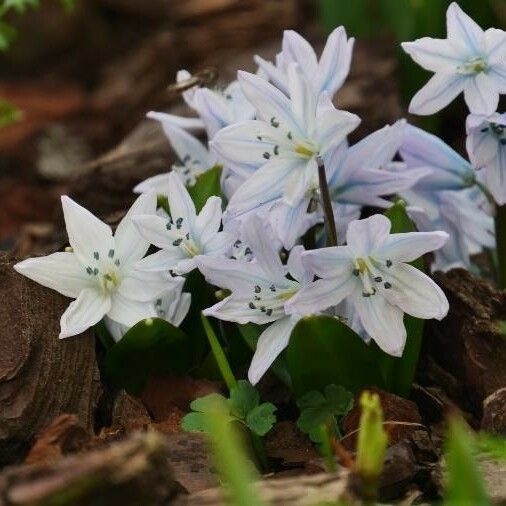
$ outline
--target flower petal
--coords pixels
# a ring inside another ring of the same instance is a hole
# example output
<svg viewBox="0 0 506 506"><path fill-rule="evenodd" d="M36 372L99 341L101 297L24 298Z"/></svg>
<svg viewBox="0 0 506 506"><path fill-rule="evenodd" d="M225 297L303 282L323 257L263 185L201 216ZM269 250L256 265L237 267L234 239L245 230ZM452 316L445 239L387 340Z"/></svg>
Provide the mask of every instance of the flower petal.
<svg viewBox="0 0 506 506"><path fill-rule="evenodd" d="M418 318L428 319L435 318L439 320L445 317L448 312L449 306L448 300L443 292L433 280L421 271L408 264L399 264L394 266L389 273L391 277L391 288L383 291L383 295L390 303L399 307L402 311Z"/></svg>
<svg viewBox="0 0 506 506"><path fill-rule="evenodd" d="M180 177L174 172L169 173L169 191L167 196L168 198L170 211L173 221L175 221L179 218L183 218L184 226L189 230L193 229L196 217L196 211L194 203Z"/></svg>
<svg viewBox="0 0 506 506"><path fill-rule="evenodd" d="M181 260L188 258L180 247L172 247L169 249L163 249L147 256L135 264L136 268L141 271L154 272L176 270L177 267Z"/></svg>
<svg viewBox="0 0 506 506"><path fill-rule="evenodd" d="M293 114L299 125L303 125L307 131L311 131L314 126L317 101L317 96L308 80L298 63L290 63L288 67L288 82L291 107Z"/></svg>
<svg viewBox="0 0 506 506"><path fill-rule="evenodd" d="M211 196L206 202L204 206L201 210L195 221L195 233L202 244L207 243L211 238L217 234L221 224L222 212L222 198L215 196Z"/></svg>
<svg viewBox="0 0 506 506"><path fill-rule="evenodd" d="M320 83L319 89L315 90L319 92L327 91L331 97L340 88L348 75L350 70L353 48L355 40L353 37L347 39L346 29L342 26L339 26L332 31L328 38L320 59L318 66L318 80Z"/></svg>
<svg viewBox="0 0 506 506"><path fill-rule="evenodd" d="M282 51L283 57L286 63L295 62L299 64L307 78L312 79L317 75L318 69L317 57L313 48L300 34L293 30L285 30L283 34L282 47Z"/></svg>
<svg viewBox="0 0 506 506"><path fill-rule="evenodd" d="M32 258L23 261L16 264L14 268L17 272L42 285L57 291L65 296L73 298L77 298L83 289L91 286L93 282L89 275L73 253L63 252L58 252L44 257Z"/></svg>
<svg viewBox="0 0 506 506"><path fill-rule="evenodd" d="M375 252L381 259L390 259L396 262L411 262L427 253L442 248L449 238L449 235L443 231L435 231L433 232L418 232L398 233L389 235L385 243L379 248Z"/></svg>
<svg viewBox="0 0 506 506"><path fill-rule="evenodd" d="M235 322L241 324L251 323L262 324L270 323L284 316L284 311L278 309L269 316L266 313L256 309L252 309L248 306L251 300L251 296L241 296L233 294L209 308L205 309L202 313L206 316L211 316L221 320Z"/></svg>
<svg viewBox="0 0 506 506"><path fill-rule="evenodd" d="M229 203L227 208L227 212L235 216L252 210L263 204L272 203L283 196L284 190L288 177L300 168L301 164L305 164L304 159L295 159L289 160L280 158L269 161L258 170L251 176L236 190Z"/></svg>
<svg viewBox="0 0 506 506"><path fill-rule="evenodd" d="M167 228L169 221L161 216L153 215L138 215L131 218L141 236L147 240L152 244L160 248L165 248L169 249L176 248L172 243L180 237L179 233L172 225L170 230Z"/></svg>
<svg viewBox="0 0 506 506"><path fill-rule="evenodd" d="M350 295L359 282L349 271L339 276L318 280L300 289L295 296L288 300L284 307L287 314L295 314L303 316L313 314L322 311L338 304L346 297Z"/></svg>
<svg viewBox="0 0 506 506"><path fill-rule="evenodd" d="M482 49L482 40L484 32L478 24L460 8L456 2L452 2L448 8L446 13L447 23L447 30L448 38L458 44L459 46L471 49L474 53L479 54Z"/></svg>
<svg viewBox="0 0 506 506"><path fill-rule="evenodd" d="M220 159L224 161L236 172L248 175L254 170L265 164L274 154L274 147L278 146L278 152L285 156L290 153L291 147L287 145L288 139L277 129L261 121L249 120L226 127L218 132L210 143L211 148L217 153Z"/></svg>
<svg viewBox="0 0 506 506"><path fill-rule="evenodd" d="M412 99L409 106L409 112L413 114L422 115L430 115L435 113L444 108L463 91L467 77L462 75L441 73L435 73L429 80L415 95Z"/></svg>
<svg viewBox="0 0 506 506"><path fill-rule="evenodd" d="M83 265L87 265L94 257L97 252L107 252L115 247L111 228L100 220L87 210L65 195L61 198L66 227L70 244L79 260Z"/></svg>
<svg viewBox="0 0 506 506"><path fill-rule="evenodd" d="M196 90L194 97L194 103L195 107L206 126L206 130L210 139L221 129L236 122L229 105L224 97L214 91L207 88L200 88Z"/></svg>
<svg viewBox="0 0 506 506"><path fill-rule="evenodd" d="M134 262L140 260L148 250L150 242L141 236L137 227L132 220L133 216L144 215L155 215L156 211L157 201L155 193L150 192L141 194L134 203L118 225L114 235L115 248L122 263L122 269Z"/></svg>
<svg viewBox="0 0 506 506"><path fill-rule="evenodd" d="M100 291L92 288L85 288L80 294L77 299L72 302L63 314L60 321L61 331L59 337L64 338L80 334L90 327L98 323L109 311L111 307L111 298Z"/></svg>
<svg viewBox="0 0 506 506"><path fill-rule="evenodd" d="M266 233L267 222L256 215L252 215L244 224L242 231L242 240L252 248L255 260L258 265L269 279L276 284L285 282L286 269L281 261L276 243L271 238L271 234Z"/></svg>
<svg viewBox="0 0 506 506"><path fill-rule="evenodd" d="M443 72L450 73L455 72L458 65L462 63L462 52L458 51L456 47L449 43L447 39L436 39L428 37L424 37L412 42L405 42L401 43L403 50L410 55L413 60L425 69L434 72Z"/></svg>
<svg viewBox="0 0 506 506"><path fill-rule="evenodd" d="M363 297L361 289L357 289L353 294L354 305L364 329L383 351L391 355L398 357L402 356L406 340L406 331L403 321L403 311L397 307L390 304L384 297L379 294L367 297Z"/></svg>
<svg viewBox="0 0 506 506"><path fill-rule="evenodd" d="M203 121L199 118L184 117L166 113L151 111L145 115L149 118L160 122L163 130L167 127L169 128L173 126L179 127L188 130L195 130L199 131L204 129L204 125Z"/></svg>
<svg viewBox="0 0 506 506"><path fill-rule="evenodd" d="M248 373L248 380L254 385L259 381L275 360L286 347L288 344L292 331L299 319L291 317L285 317L273 323L263 331L258 340L257 345Z"/></svg>
<svg viewBox="0 0 506 506"><path fill-rule="evenodd" d="M388 238L390 233L391 223L389 219L383 215L379 214L375 214L365 219L352 221L348 227L346 238L348 247L352 251L354 256L359 257L367 256L381 248Z"/></svg>
<svg viewBox="0 0 506 506"><path fill-rule="evenodd" d="M475 76L466 80L464 91L464 98L471 112L477 114L483 114L487 115L495 112L499 102L499 94L494 80L485 73L481 72Z"/></svg>
<svg viewBox="0 0 506 506"><path fill-rule="evenodd" d="M161 272L153 272L136 270L131 270L122 280L118 288L118 293L130 299L142 302L150 302L156 299L172 285L177 283L178 278L173 278L167 274L165 275Z"/></svg>
<svg viewBox="0 0 506 506"><path fill-rule="evenodd" d="M243 92L256 109L258 118L266 122L270 123L273 117L279 124L279 128L284 132L291 132L296 137L304 138L304 127L298 123L292 112L290 100L279 90L271 84L258 76L243 71L239 71L238 76Z"/></svg>
<svg viewBox="0 0 506 506"><path fill-rule="evenodd" d="M128 327L131 327L143 319L156 317L157 315L152 301L144 302L133 300L124 296L117 292L116 292L112 298L112 303L110 311L108 313L108 317L115 321Z"/></svg>
<svg viewBox="0 0 506 506"><path fill-rule="evenodd" d="M133 189L134 193L141 193L156 192L157 195L167 195L168 189L169 173L165 173L157 175L148 178L136 185Z"/></svg>
<svg viewBox="0 0 506 506"><path fill-rule="evenodd" d="M322 279L338 277L346 273L350 274L353 269L352 262L352 252L348 246L340 246L336 247L328 247L306 251L302 256L303 263L306 269L312 272Z"/></svg>
<svg viewBox="0 0 506 506"><path fill-rule="evenodd" d="M277 88L287 95L289 95L287 77L285 73L273 64L270 62L257 55L254 56L254 61L266 75L269 81L273 83Z"/></svg>

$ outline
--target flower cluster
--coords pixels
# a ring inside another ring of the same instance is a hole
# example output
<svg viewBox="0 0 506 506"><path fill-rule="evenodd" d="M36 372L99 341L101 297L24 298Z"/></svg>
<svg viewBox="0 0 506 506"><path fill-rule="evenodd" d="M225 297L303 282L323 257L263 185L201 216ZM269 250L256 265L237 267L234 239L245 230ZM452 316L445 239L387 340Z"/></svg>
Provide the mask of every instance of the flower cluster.
<svg viewBox="0 0 506 506"><path fill-rule="evenodd" d="M154 111L147 116L159 122L179 161L165 174L157 175L137 185L133 191L141 194L113 233L110 228L66 196L62 200L70 247L67 251L24 261L15 266L19 272L74 299L61 319L61 338L77 334L104 319L116 341L141 318L161 317L178 327L194 301L182 289L191 271L197 271L222 294L201 309L204 315L242 325L250 323L263 326L249 371L249 381L256 384L288 344L294 328L302 317L323 312L335 315L388 354L401 357L407 339L403 313L422 319L445 318L449 303L437 284L410 263L429 252L434 252L433 270L470 266L470 256L494 245L493 203L506 204L506 115L496 112L500 93L506 93L506 32L494 28L484 31L453 2L447 11L448 39L423 38L401 46L420 65L436 74L414 97L409 108L413 114L431 114L443 108L462 91L471 112L466 123L469 162L438 138L400 119L350 144L348 136L361 122L355 114L335 108L333 97L349 73L354 41L341 26L331 33L319 59L306 39L290 29L284 33L281 51L273 64L256 55L257 74L238 71L238 79L223 89L193 86L182 93L185 101L198 117L185 118ZM395 196L402 197L418 232L391 233L391 222L382 212L394 204ZM221 170L221 189L197 209L192 195L208 171ZM336 223L337 244L329 244L332 222ZM179 71L177 78L180 83L192 77L187 71ZM190 132L206 132L207 144ZM198 289L209 293L207 285Z"/></svg>

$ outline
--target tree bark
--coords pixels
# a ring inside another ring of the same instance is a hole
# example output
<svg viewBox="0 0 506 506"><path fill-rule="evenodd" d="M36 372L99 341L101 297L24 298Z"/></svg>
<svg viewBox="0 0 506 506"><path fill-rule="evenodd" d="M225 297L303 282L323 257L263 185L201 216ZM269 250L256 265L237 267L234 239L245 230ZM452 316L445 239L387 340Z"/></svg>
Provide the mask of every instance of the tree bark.
<svg viewBox="0 0 506 506"><path fill-rule="evenodd" d="M93 429L93 413L99 388L98 375L95 358L95 344L92 329L81 335L63 340L58 339L61 315L70 301L57 293L33 282L15 272L13 266L15 262L0 254L0 462L0 466L18 461L31 444L34 436L44 427L50 424L61 413L75 413L87 429Z"/></svg>

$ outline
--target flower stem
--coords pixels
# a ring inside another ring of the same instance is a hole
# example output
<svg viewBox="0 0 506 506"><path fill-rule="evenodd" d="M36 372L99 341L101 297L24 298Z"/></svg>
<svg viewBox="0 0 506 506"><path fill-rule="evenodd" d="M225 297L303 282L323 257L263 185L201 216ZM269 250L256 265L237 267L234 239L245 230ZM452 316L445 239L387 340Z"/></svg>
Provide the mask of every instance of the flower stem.
<svg viewBox="0 0 506 506"><path fill-rule="evenodd" d="M230 391L237 386L237 382L232 371L222 347L211 325L206 317L201 313L201 320L209 342L212 352L224 381Z"/></svg>
<svg viewBox="0 0 506 506"><path fill-rule="evenodd" d="M500 288L506 289L506 205L496 207L495 226L498 267L498 283Z"/></svg>
<svg viewBox="0 0 506 506"><path fill-rule="evenodd" d="M326 246L337 246L337 232L330 196L326 176L324 163L321 157L317 155L316 160L318 167L318 172L320 192L321 202L325 217L324 219L326 235Z"/></svg>

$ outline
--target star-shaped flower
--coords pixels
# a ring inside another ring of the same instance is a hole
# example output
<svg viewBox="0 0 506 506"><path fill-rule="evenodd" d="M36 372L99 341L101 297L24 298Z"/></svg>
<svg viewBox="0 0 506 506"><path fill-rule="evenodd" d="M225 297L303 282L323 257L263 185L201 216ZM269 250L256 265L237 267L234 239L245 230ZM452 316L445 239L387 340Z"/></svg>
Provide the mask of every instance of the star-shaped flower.
<svg viewBox="0 0 506 506"><path fill-rule="evenodd" d="M414 96L410 104L410 112L422 115L432 114L447 106L453 99L463 91L465 100L471 112L478 114L492 114L498 107L499 94L506 94L506 32L500 29L490 28L485 31L460 8L454 1L447 9L447 39L436 39L425 37L412 42L402 43L403 49L422 67L435 73L425 86Z"/></svg>
<svg viewBox="0 0 506 506"><path fill-rule="evenodd" d="M275 65L265 60L259 56L255 56L255 61L266 76L278 88L289 96L290 88L288 74L288 68L291 62L297 62L316 95L326 91L331 97L341 87L349 72L355 38L347 38L345 27L341 26L333 30L328 38L319 61L312 46L299 34L292 30L285 30L283 35L282 50L276 57Z"/></svg>
<svg viewBox="0 0 506 506"><path fill-rule="evenodd" d="M239 72L239 80L246 96L255 107L258 119L232 125L220 131L210 144L230 169L247 178L233 195L227 208L227 219L234 219L259 208L270 209L277 202L282 201L292 207L297 207L304 198L318 188L318 172L316 162L316 155L324 156L338 145L358 124L360 120L356 115L335 109L327 95L323 94L317 99L296 62L289 66L290 99L272 85L258 76L244 72Z"/></svg>
<svg viewBox="0 0 506 506"><path fill-rule="evenodd" d="M196 267L195 257L199 255L224 256L229 252L235 239L233 235L224 231L220 231L222 212L222 203L221 198L213 196L209 198L198 215L193 202L178 173L171 172L168 176L167 196L171 214L170 218L150 214L137 216L133 219L141 235L161 250L148 256L136 264L140 270L155 271L172 271L178 274L188 273Z"/></svg>
<svg viewBox="0 0 506 506"><path fill-rule="evenodd" d="M114 235L111 228L82 207L66 196L62 196L62 205L71 251L54 253L44 257L28 259L15 265L15 269L23 275L68 297L75 298L61 317L61 338L79 334L97 323L105 316L118 323L129 327L145 318L156 316L152 302L176 282L161 273L149 273L139 272L134 266L148 250L149 243L141 238L132 222L132 218L140 214L154 213L156 208L156 196L152 194L144 194L139 197L118 226Z"/></svg>
<svg viewBox="0 0 506 506"><path fill-rule="evenodd" d="M471 161L474 168L478 170L478 176L484 183L494 198L498 205L502 205L506 204L506 114L495 113L491 116L477 115L469 115L466 121L467 138L466 143L467 150Z"/></svg>
<svg viewBox="0 0 506 506"><path fill-rule="evenodd" d="M303 250L302 246L295 247L290 254L287 265L282 265L275 242L270 239L268 224L256 215L252 215L245 224L243 238L251 247L255 257L251 262L198 256L197 264L209 283L231 291L231 295L204 311L205 315L242 324L250 322L257 324L270 324L259 337L256 350L247 376L252 384L256 384L281 352L288 344L291 333L300 317L295 314L291 316L287 315L284 308L285 304L301 287L312 279L312 275L304 269L301 263L301 254Z"/></svg>
<svg viewBox="0 0 506 506"><path fill-rule="evenodd" d="M397 356L402 355L406 339L406 331L403 321L403 314L407 313L419 318L431 318L442 319L448 312L448 302L442 290L425 274L408 263L428 252L439 248L448 240L448 234L439 231L427 233L422 232L390 234L391 221L383 215L374 215L366 219L353 221L347 230L347 245L308 251L302 254L303 265L321 279L303 288L287 302L286 309L301 314L309 314L335 306L346 298L350 298L365 330L384 352Z"/></svg>

